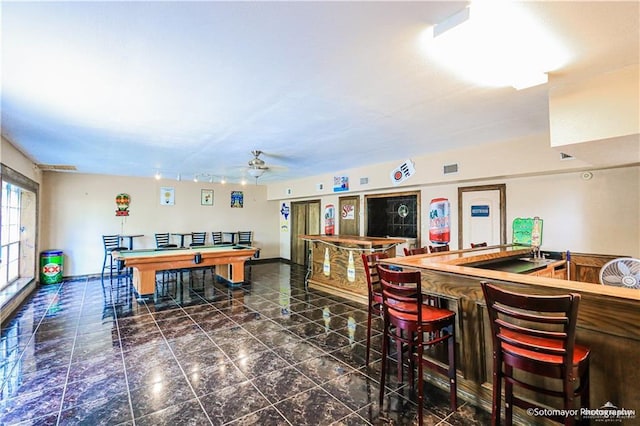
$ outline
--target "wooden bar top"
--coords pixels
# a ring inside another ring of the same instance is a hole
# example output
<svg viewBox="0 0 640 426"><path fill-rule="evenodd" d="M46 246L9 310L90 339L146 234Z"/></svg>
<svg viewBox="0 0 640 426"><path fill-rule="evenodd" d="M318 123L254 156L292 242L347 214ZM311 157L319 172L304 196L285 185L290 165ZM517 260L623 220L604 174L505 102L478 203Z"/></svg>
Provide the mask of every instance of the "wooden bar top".
<svg viewBox="0 0 640 426"><path fill-rule="evenodd" d="M477 268L467 264L496 259L514 257L528 257L531 252L531 247L505 245L482 248L470 249L385 259L381 262L406 267L410 267L457 274L489 280L515 281L523 284L560 289L602 296L607 296L629 300L640 301L640 292L636 289L611 286L574 281L534 276Z"/></svg>
<svg viewBox="0 0 640 426"><path fill-rule="evenodd" d="M334 243L351 244L367 246L381 246L393 244L406 243L405 239L381 237L371 237L348 235L343 236L339 235L327 235L317 234L315 235L300 235L301 239L312 241L319 241L329 243Z"/></svg>

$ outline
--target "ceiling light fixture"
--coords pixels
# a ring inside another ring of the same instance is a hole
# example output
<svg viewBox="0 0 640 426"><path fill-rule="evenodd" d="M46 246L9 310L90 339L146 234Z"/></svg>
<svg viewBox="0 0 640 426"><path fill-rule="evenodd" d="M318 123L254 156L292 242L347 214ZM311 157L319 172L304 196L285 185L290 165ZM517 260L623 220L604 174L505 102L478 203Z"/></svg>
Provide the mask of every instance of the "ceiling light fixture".
<svg viewBox="0 0 640 426"><path fill-rule="evenodd" d="M259 178L260 177L264 174L265 170L260 168L254 167L247 169L247 173L251 176L255 178Z"/></svg>
<svg viewBox="0 0 640 426"><path fill-rule="evenodd" d="M156 171L155 178L156 180L160 180L161 179L161 175L159 171L157 173Z"/></svg>
<svg viewBox="0 0 640 426"><path fill-rule="evenodd" d="M559 68L568 62L569 54L562 45L543 24L527 13L522 4L509 1L487 0L473 2L464 9L425 31L422 38L427 54L464 79L481 85L499 87L511 86L519 90L545 83L549 80L547 73Z"/></svg>

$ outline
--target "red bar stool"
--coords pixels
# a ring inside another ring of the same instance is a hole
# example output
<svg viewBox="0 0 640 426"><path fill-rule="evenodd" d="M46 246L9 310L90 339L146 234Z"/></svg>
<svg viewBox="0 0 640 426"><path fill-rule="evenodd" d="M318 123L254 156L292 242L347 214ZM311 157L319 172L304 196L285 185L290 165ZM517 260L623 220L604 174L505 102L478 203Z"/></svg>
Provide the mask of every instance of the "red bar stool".
<svg viewBox="0 0 640 426"><path fill-rule="evenodd" d="M432 253L450 251L450 248L448 244L444 244L446 245L430 246L429 245L429 249L430 253Z"/></svg>
<svg viewBox="0 0 640 426"><path fill-rule="evenodd" d="M388 258L388 255L384 252L377 252L368 254L364 253L361 255L368 287L368 306L367 329L366 354L366 365L369 366L372 316L382 316L382 296L378 273L376 267L380 259Z"/></svg>
<svg viewBox="0 0 640 426"><path fill-rule="evenodd" d="M422 254L429 254L429 249L426 247L419 247L417 248L409 248L411 249L404 248L404 252L405 256L408 256Z"/></svg>
<svg viewBox="0 0 640 426"><path fill-rule="evenodd" d="M418 378L418 424L423 425L423 406L424 402L423 369L425 365L434 370L447 376L449 380L450 390L450 403L451 411L455 411L457 407L455 324L455 312L424 303L438 299L422 294L420 271L393 271L377 264L383 299L384 327L384 339L382 349L382 363L380 385L380 408L383 406L386 376L387 348L392 338L397 344L397 360L399 380L402 381L402 353L404 347L408 348L411 384L414 387L414 366L417 362ZM447 343L448 365L444 366L429 359L423 357L425 347Z"/></svg>
<svg viewBox="0 0 640 426"><path fill-rule="evenodd" d="M576 410L574 398L580 398L580 407L589 408L589 349L575 343L577 317L580 295L573 293L555 296L545 296L515 293L504 290L486 282L480 282L487 306L493 339L493 380L492 425L498 425L500 421L502 380L505 384L505 424L512 425L513 405L526 409L544 409L549 407L533 401L531 396L545 395L562 400L562 410ZM574 425L577 419L572 416L562 417L553 415L552 410L539 410L549 419L568 425ZM514 386L531 391L526 400L524 395L514 396ZM545 378L558 379L552 381Z"/></svg>

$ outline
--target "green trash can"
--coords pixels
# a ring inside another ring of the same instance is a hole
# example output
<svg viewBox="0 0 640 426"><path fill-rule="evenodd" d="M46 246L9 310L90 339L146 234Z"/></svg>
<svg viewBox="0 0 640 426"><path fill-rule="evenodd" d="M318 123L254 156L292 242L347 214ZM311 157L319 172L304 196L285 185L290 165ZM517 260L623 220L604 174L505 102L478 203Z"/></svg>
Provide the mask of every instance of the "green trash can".
<svg viewBox="0 0 640 426"><path fill-rule="evenodd" d="M50 284L61 283L63 278L63 252L60 250L49 250L41 252L40 260L40 284Z"/></svg>

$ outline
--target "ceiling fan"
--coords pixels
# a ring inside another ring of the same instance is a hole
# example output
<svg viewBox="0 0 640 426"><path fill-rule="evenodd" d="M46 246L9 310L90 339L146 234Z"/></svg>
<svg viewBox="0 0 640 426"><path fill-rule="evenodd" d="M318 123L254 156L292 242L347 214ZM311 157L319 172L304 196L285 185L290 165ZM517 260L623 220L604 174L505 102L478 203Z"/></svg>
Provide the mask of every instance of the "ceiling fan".
<svg viewBox="0 0 640 426"><path fill-rule="evenodd" d="M266 166L265 161L260 158L262 151L258 150L254 150L250 152L255 156L248 163L249 169L248 167L247 173L251 176L257 179L262 176L265 172L269 170L269 166Z"/></svg>

